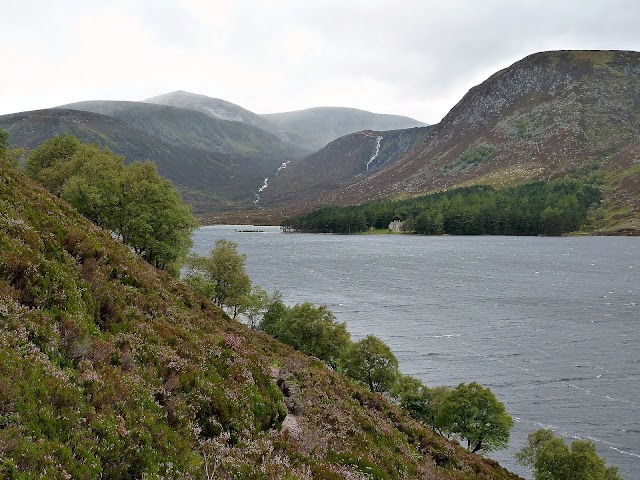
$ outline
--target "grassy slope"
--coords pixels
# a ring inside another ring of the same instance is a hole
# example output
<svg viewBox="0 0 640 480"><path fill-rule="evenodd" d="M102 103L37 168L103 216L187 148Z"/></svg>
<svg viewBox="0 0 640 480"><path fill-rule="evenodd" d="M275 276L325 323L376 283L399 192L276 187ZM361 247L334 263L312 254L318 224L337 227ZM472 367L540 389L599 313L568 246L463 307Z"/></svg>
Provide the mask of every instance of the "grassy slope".
<svg viewBox="0 0 640 480"><path fill-rule="evenodd" d="M640 235L640 143L636 143L618 153L604 169L603 182L603 188L606 198L602 209L596 213L597 217L594 223L598 229L593 233L602 234L629 235Z"/></svg>
<svg viewBox="0 0 640 480"><path fill-rule="evenodd" d="M93 112L114 118L131 128L143 131L161 140L174 145L183 146L247 157L247 162L254 158L255 167L262 167L261 163L266 163L270 168L263 173L269 173L280 165L284 159L302 158L307 152L284 142L274 135L255 126L236 121L230 121L211 117L201 112L179 107L140 102L122 101L85 101L62 106L62 108Z"/></svg>
<svg viewBox="0 0 640 480"><path fill-rule="evenodd" d="M253 162L245 158L193 147L173 145L143 131L128 127L116 119L108 116L85 111L65 109L49 109L1 116L0 127L10 131L10 142L28 150L63 131L67 131L86 143L96 143L126 157L127 162L138 160L153 160L158 166L159 173L164 177L170 179L181 192L186 201L197 211L253 205L254 191L261 185L266 174L274 170L276 164L268 165L263 161Z"/></svg>
<svg viewBox="0 0 640 480"><path fill-rule="evenodd" d="M390 478L510 479L515 477L488 460L471 455L424 428L379 395L372 395L352 382L270 338L232 321L208 301L193 296L184 286L133 256L128 249L14 170L0 163L0 412L0 478L155 478L204 478L205 468L216 478L314 478ZM295 416L296 427L281 429L288 408ZM289 397L286 403L274 377Z"/></svg>

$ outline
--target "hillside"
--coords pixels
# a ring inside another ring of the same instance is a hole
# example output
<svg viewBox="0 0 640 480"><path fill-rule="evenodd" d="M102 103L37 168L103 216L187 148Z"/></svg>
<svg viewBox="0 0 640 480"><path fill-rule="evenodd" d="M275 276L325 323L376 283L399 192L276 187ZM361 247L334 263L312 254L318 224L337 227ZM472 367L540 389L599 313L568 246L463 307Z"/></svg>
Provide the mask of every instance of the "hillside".
<svg viewBox="0 0 640 480"><path fill-rule="evenodd" d="M191 147L239 156L255 157L259 161L265 162L269 159L279 159L272 163L277 167L281 164L280 159L302 158L307 152L305 150L284 142L274 135L258 127L238 121L216 118L194 110L172 106L158 105L151 103L115 101L83 101L59 107L97 113L115 118L125 125L145 132L161 140L174 145Z"/></svg>
<svg viewBox="0 0 640 480"><path fill-rule="evenodd" d="M172 181L182 194L185 200L193 206L196 211L209 211L214 209L247 208L253 204L254 194L268 174L276 170L283 160L279 157L241 156L179 144L176 134L170 133L170 142L164 140L162 135L155 136L140 129L130 127L113 117L85 111L65 109L48 109L0 116L0 127L9 131L11 143L31 150L44 141L63 131L68 131L85 143L97 143L125 156L127 162L138 160L153 160L158 166L159 173ZM188 138L198 137L197 141L203 144L206 140L206 133L199 134L196 126L193 135L188 133L188 128L180 127ZM192 112L187 112L189 119Z"/></svg>
<svg viewBox="0 0 640 480"><path fill-rule="evenodd" d="M68 131L84 142L96 143L124 156L127 162L138 160L152 160L157 164L160 174L173 182L196 212L255 211L256 194L260 192L266 178L273 179L285 166L292 168L295 163L314 150L307 140L288 129L227 101L180 91L151 98L144 102L106 101L88 101L73 103L61 107L0 116L0 127L9 131L11 143L28 150L63 131ZM363 120L366 128L377 123L377 116L373 114ZM343 115L348 109L336 109L338 116Z"/></svg>
<svg viewBox="0 0 640 480"><path fill-rule="evenodd" d="M335 107L318 107L303 110L279 113L265 114L261 116L305 139L308 145L312 147L313 151L317 151L324 147L333 140L349 134L366 130L382 131L413 128L426 126L426 124L410 118L396 115L379 114L351 108Z"/></svg>
<svg viewBox="0 0 640 480"><path fill-rule="evenodd" d="M346 186L377 171L384 166L394 162L409 150L425 136L430 127L422 127L396 131L377 132L369 130L344 136L328 144L325 148L286 168L270 179L269 186L262 196L261 201L273 208L286 208L290 211L307 209L313 204L313 200L327 193Z"/></svg>
<svg viewBox="0 0 640 480"><path fill-rule="evenodd" d="M425 126L426 124L407 117L392 115L378 114L352 108L334 107L320 107L297 111L258 115L228 101L182 91L177 91L147 99L145 102L180 107L197 111L216 118L240 122L257 127L278 136L281 140L304 149L309 153L316 152L335 139L353 133L366 130L391 130Z"/></svg>
<svg viewBox="0 0 640 480"><path fill-rule="evenodd" d="M220 99L183 91L176 91L146 99L146 103L179 107L199 112L213 118L237 122L256 127L277 136L280 140L304 150L307 154L312 153L313 149L307 145L304 139L255 113L233 103Z"/></svg>
<svg viewBox="0 0 640 480"><path fill-rule="evenodd" d="M348 186L341 185L330 191L323 190L321 181L317 182L314 194L291 198L287 206L281 206L274 200L274 208L279 212L295 212L299 203L308 207L332 204L356 204L376 198L409 196L462 186L487 184L498 187L536 180L547 180L581 169L600 169L604 177L606 209L599 224L603 233L640 231L638 159L637 150L640 130L640 53L619 51L562 51L534 54L493 75L481 84L471 89L440 123L431 127L421 140L403 155L367 176L358 177ZM355 144L330 159L331 164L348 163L361 147ZM300 170L304 162L298 168L298 175L314 178L316 169L326 170L322 164L315 163L304 171ZM315 153L314 158L329 158L328 151Z"/></svg>
<svg viewBox="0 0 640 480"><path fill-rule="evenodd" d="M230 320L214 305L190 293L186 287L135 257L129 249L4 163L0 162L0 369L0 478L94 479L155 478L319 478L403 478L516 480L494 462L471 454L420 425L380 395L369 392L311 358L302 355L268 337Z"/></svg>

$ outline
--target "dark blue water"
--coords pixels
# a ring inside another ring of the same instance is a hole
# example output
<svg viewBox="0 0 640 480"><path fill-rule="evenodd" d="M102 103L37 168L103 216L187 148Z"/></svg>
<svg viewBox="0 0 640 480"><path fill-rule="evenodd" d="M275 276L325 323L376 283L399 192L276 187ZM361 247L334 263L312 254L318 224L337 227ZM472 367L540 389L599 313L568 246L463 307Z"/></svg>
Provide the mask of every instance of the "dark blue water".
<svg viewBox="0 0 640 480"><path fill-rule="evenodd" d="M265 233L238 233L234 227L204 227L196 232L194 250L206 255L218 238L233 239L248 256L247 267L253 281L270 291L280 290L288 304L306 301L328 305L356 339L371 333L386 341L399 359L402 372L415 376L430 386L476 381L491 388L516 420L509 449L490 454L505 467L530 479L529 472L516 464L512 454L524 445L527 434L545 425L568 438L591 438L608 464L618 465L625 480L640 479L640 331L640 240L632 238L438 237L393 235L371 236L351 236L283 234L276 227L261 227Z"/></svg>

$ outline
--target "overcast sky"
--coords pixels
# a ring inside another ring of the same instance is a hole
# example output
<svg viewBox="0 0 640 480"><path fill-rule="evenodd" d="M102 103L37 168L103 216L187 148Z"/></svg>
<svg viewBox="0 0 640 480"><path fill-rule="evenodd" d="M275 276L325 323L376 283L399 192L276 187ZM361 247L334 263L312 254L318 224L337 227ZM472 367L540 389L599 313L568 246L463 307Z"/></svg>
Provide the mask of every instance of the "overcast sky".
<svg viewBox="0 0 640 480"><path fill-rule="evenodd" d="M50 107L71 102L96 99L139 100L176 90L185 90L231 101L255 112L266 113L322 106L348 106L376 112L406 115L430 123L437 123L469 89L497 71L533 52L562 49L613 49L640 50L640 3L633 0L392 0L271 0L222 1L218 0L19 0L0 0L0 114Z"/></svg>

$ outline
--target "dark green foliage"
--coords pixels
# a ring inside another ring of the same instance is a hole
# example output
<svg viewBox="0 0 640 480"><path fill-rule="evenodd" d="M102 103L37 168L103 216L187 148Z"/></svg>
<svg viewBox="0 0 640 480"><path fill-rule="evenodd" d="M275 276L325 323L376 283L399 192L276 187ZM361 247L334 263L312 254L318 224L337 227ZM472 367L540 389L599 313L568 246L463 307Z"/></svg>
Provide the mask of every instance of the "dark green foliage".
<svg viewBox="0 0 640 480"><path fill-rule="evenodd" d="M5 155L7 151L9 145L8 142L9 134L6 130L2 129L0 129L0 158L4 158Z"/></svg>
<svg viewBox="0 0 640 480"><path fill-rule="evenodd" d="M528 444L515 455L519 463L532 469L535 480L623 480L618 473L618 468L614 466L607 467L604 460L598 455L594 443L589 440L575 440L568 446L563 439L555 436L551 430L541 429L528 435Z"/></svg>
<svg viewBox="0 0 640 480"><path fill-rule="evenodd" d="M11 147L9 141L9 132L5 130L0 128L0 162L6 162L10 166L17 166L20 158L24 152L24 148Z"/></svg>
<svg viewBox="0 0 640 480"><path fill-rule="evenodd" d="M588 181L576 178L565 177L547 183L538 182L497 190L489 186L479 186L467 187L401 201L381 200L350 207L326 207L297 218L285 220L282 225L298 231L317 233L353 233L365 231L371 228L385 228L393 220L405 221L405 231L423 234L488 235L559 235L578 230L586 220L588 209L601 199L599 190Z"/></svg>
<svg viewBox="0 0 640 480"><path fill-rule="evenodd" d="M484 388L475 381L467 385L463 383L459 385L443 398L439 409L437 422L446 431L466 441L468 450L472 452L482 451L490 451L507 447L510 435L510 430L514 423L512 418L506 413L504 405L498 401L489 388Z"/></svg>
<svg viewBox="0 0 640 480"><path fill-rule="evenodd" d="M337 322L333 313L325 306L317 307L307 302L288 307L278 300L269 306L260 325L260 329L299 351L316 357L334 368L340 363L351 343L350 336L346 328L346 324Z"/></svg>
<svg viewBox="0 0 640 480"><path fill-rule="evenodd" d="M67 133L62 133L57 136L40 144L36 149L29 153L26 162L26 171L29 176L43 184L48 190L57 195L60 195L63 185L70 175L72 166L71 159L80 149L82 145L77 138Z"/></svg>
<svg viewBox="0 0 640 480"><path fill-rule="evenodd" d="M429 388L414 378L401 375L393 390L393 395L402 407L406 409L413 417L429 426L442 435L452 435L467 442L467 447L470 452L498 450L507 447L513 420L506 412L503 404L499 402L489 388L484 388L474 382L467 385L463 383L454 389L444 386Z"/></svg>
<svg viewBox="0 0 640 480"><path fill-rule="evenodd" d="M399 375L397 359L388 346L380 339L372 335L368 336L352 345L348 350L345 362L345 370L347 375L367 385L371 392L389 392L393 387Z"/></svg>
<svg viewBox="0 0 640 480"><path fill-rule="evenodd" d="M93 145L81 144L75 137L64 133L45 142L29 154L25 165L28 175L39 181L53 193L63 198L98 226L110 230L119 237L139 255L154 266L167 270L176 275L191 245L191 234L197 223L177 192L170 182L160 177L154 164L150 162L135 162L129 166L124 166L124 158Z"/></svg>
<svg viewBox="0 0 640 480"><path fill-rule="evenodd" d="M393 389L393 395L401 406L409 412L411 416L431 427L440 434L444 435L447 430L445 425L442 422L443 418L440 414L444 398L451 393L450 387L444 386L430 388L423 384L415 378L405 375L401 375Z"/></svg>
<svg viewBox="0 0 640 480"><path fill-rule="evenodd" d="M227 309L234 318L243 313L247 307L247 301L251 294L251 281L246 271L245 263L246 255L240 254L237 250L238 245L231 241L219 239L207 258L195 255L188 258L189 272L185 280L193 289L213 300L216 304Z"/></svg>
<svg viewBox="0 0 640 480"><path fill-rule="evenodd" d="M470 149L453 162L443 167L444 171L464 170L465 169L474 167L482 163L489 161L494 155L495 149L490 145L480 145Z"/></svg>

